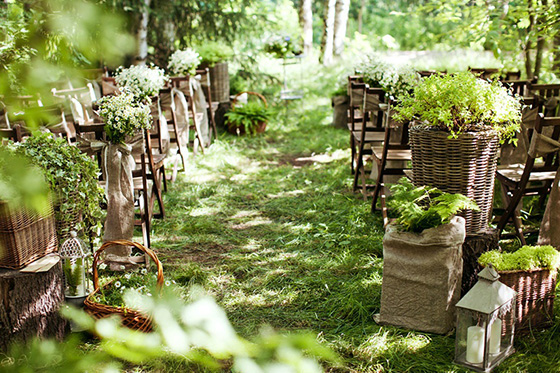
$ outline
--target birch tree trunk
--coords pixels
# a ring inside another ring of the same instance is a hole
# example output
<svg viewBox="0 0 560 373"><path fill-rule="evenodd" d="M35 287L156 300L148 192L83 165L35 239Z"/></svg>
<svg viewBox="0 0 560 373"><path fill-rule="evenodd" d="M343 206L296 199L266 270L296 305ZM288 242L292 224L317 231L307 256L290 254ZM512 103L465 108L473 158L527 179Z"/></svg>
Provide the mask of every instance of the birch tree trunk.
<svg viewBox="0 0 560 373"><path fill-rule="evenodd" d="M136 59L136 65L145 65L147 60L148 52L148 34L149 12L150 8L151 0L143 0L143 8L140 13L138 29L136 35L137 46Z"/></svg>
<svg viewBox="0 0 560 373"><path fill-rule="evenodd" d="M322 58L321 58L323 65L327 66L333 63L333 52L334 30L334 25L336 2L338 0L327 0L325 11L324 24L324 28L322 40Z"/></svg>
<svg viewBox="0 0 560 373"><path fill-rule="evenodd" d="M313 27L312 0L302 0L299 14L300 18L300 24L302 29L303 45L303 51L306 55L310 53L313 47Z"/></svg>
<svg viewBox="0 0 560 373"><path fill-rule="evenodd" d="M343 52L348 20L348 16L350 5L350 0L336 0L335 11L334 31L333 44L333 51L335 56L340 56Z"/></svg>

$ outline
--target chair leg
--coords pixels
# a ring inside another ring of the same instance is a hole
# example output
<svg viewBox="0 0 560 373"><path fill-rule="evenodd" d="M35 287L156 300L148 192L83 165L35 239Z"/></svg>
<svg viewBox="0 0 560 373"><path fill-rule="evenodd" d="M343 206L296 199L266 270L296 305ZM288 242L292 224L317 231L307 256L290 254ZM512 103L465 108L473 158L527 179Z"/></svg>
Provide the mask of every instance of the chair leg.
<svg viewBox="0 0 560 373"><path fill-rule="evenodd" d="M383 220L383 227L385 228L389 223L388 214L388 210L386 204L386 197L384 183L382 183L380 189L380 195L379 197L380 199L382 216Z"/></svg>
<svg viewBox="0 0 560 373"><path fill-rule="evenodd" d="M382 189L384 188L383 179L383 170L381 164L378 164L378 176L375 187L373 197L371 209L372 214L376 209L377 200L380 194Z"/></svg>
<svg viewBox="0 0 560 373"><path fill-rule="evenodd" d="M498 223L497 229L500 236L505 227L510 219L512 220L516 230L516 234L520 239L522 243L525 242L522 231L520 222L519 215L515 216L517 211L517 207L521 199L523 194L523 190L516 189L512 197L510 191L507 187L502 184L503 195L505 196L506 201L504 201L506 206L505 210Z"/></svg>
<svg viewBox="0 0 560 373"><path fill-rule="evenodd" d="M363 167L363 150L362 146L359 146L354 174L353 188L353 192L356 192L357 188L359 175L360 173L361 167Z"/></svg>
<svg viewBox="0 0 560 373"><path fill-rule="evenodd" d="M350 137L351 157L351 174L354 175L355 171L355 166L356 148L354 135L351 130L350 133Z"/></svg>

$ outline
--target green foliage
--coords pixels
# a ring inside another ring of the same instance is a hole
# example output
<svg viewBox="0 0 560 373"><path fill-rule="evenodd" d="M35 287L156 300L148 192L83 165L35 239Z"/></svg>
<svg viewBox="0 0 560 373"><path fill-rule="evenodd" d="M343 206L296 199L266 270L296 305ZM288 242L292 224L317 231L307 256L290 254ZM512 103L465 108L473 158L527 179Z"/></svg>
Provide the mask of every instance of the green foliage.
<svg viewBox="0 0 560 373"><path fill-rule="evenodd" d="M16 208L20 206L39 211L47 211L50 203L48 197L49 188L42 173L40 168L34 165L30 160L15 153L14 146L0 146L0 200L7 202Z"/></svg>
<svg viewBox="0 0 560 373"><path fill-rule="evenodd" d="M100 203L103 198L103 192L98 183L99 170L97 164L90 158L76 147L70 145L63 139L53 137L47 133L36 132L24 142L16 144L18 153L29 158L32 163L40 167L56 199L55 204L58 208L55 212L55 217L58 223L67 227L68 231L74 230L78 231L85 228L89 235L96 236L101 226L101 212ZM73 210L81 214L83 221L75 227L70 226L74 218ZM62 235L70 232L57 232Z"/></svg>
<svg viewBox="0 0 560 373"><path fill-rule="evenodd" d="M284 58L292 56L302 54L301 48L293 42L295 41L289 36L275 36L266 43L264 47L264 51L269 54L276 58Z"/></svg>
<svg viewBox="0 0 560 373"><path fill-rule="evenodd" d="M206 41L199 44L195 47L200 56L202 65L207 65L212 68L215 64L228 61L234 54L233 48L227 44L223 42L211 41Z"/></svg>
<svg viewBox="0 0 560 373"><path fill-rule="evenodd" d="M132 136L138 133L139 130L151 128L152 119L149 106L139 101L131 94L126 91L121 95L103 97L98 101L99 109L99 114L105 121L104 129L108 140L115 144L123 144L127 136Z"/></svg>
<svg viewBox="0 0 560 373"><path fill-rule="evenodd" d="M462 72L452 75L433 75L424 79L414 87L413 93L402 96L400 104L394 108L397 113L396 118L400 120L407 120L418 119L424 124L449 132L455 138L462 133L473 131L495 130L502 141L511 139L520 128L521 114L519 99L511 95L508 90L497 81L490 83L477 78L469 72Z"/></svg>
<svg viewBox="0 0 560 373"><path fill-rule="evenodd" d="M388 203L389 207L395 209L399 215L397 219L397 223L402 226L404 230L419 233L426 229L433 228L450 222L451 218L461 210L469 209L478 211L478 207L475 202L461 194L451 194L442 192L436 188L432 188L427 186L415 187L408 179L404 177L400 179L398 184L394 184L391 188L392 195Z"/></svg>
<svg viewBox="0 0 560 373"><path fill-rule="evenodd" d="M250 101L245 104L235 106L230 112L226 113L226 124L230 129L241 128L245 129L245 133L254 135L257 133L257 129L261 124L261 123L269 120L271 116L270 110L262 103L255 101Z"/></svg>
<svg viewBox="0 0 560 373"><path fill-rule="evenodd" d="M78 287L82 284L83 274L85 270L84 267L83 258L77 258L73 264L71 260L63 260L63 271L65 280L69 294L65 295L78 296Z"/></svg>
<svg viewBox="0 0 560 373"><path fill-rule="evenodd" d="M491 263L497 271L515 271L519 270L526 271L541 269L557 270L560 266L560 253L550 245L544 246L524 246L513 252L501 252L497 250L493 250L482 254L478 261L483 266L487 266Z"/></svg>

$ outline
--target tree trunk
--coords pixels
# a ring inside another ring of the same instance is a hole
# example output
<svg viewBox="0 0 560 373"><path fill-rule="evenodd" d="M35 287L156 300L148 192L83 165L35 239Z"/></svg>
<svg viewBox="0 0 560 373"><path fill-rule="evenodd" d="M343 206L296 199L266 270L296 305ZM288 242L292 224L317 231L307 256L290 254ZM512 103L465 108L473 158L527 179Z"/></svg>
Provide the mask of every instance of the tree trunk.
<svg viewBox="0 0 560 373"><path fill-rule="evenodd" d="M543 20L542 17L536 17L536 28L538 32L536 47L536 53L534 71L533 77L535 76L539 77L542 64L542 56L546 41L543 32L541 29L541 25ZM545 7L548 5L546 0L542 0L542 6Z"/></svg>
<svg viewBox="0 0 560 373"><path fill-rule="evenodd" d="M32 273L26 273L15 270L0 269L0 336L0 351L5 351L12 342L24 342L34 337L49 338L54 337L61 341L69 330L68 322L61 317L58 311L64 299L62 268L60 262L46 272Z"/></svg>
<svg viewBox="0 0 560 373"><path fill-rule="evenodd" d="M535 17L532 11L532 0L528 0L528 7L530 14L529 19L530 23L527 29L527 37L524 48L525 66L526 75L529 80L533 78L533 73L531 57L531 51L532 47L531 34L534 27L535 21Z"/></svg>
<svg viewBox="0 0 560 373"><path fill-rule="evenodd" d="M136 34L137 47L136 58L136 65L145 65L147 60L148 52L148 32L149 16L150 6L151 0L143 0L143 5L144 7L140 14L138 28Z"/></svg>
<svg viewBox="0 0 560 373"><path fill-rule="evenodd" d="M336 4L336 0L327 0L325 11L324 24L324 28L322 42L322 49L321 47L322 55L321 62L326 66L332 64L333 60L333 52L334 30L335 8Z"/></svg>
<svg viewBox="0 0 560 373"><path fill-rule="evenodd" d="M333 44L333 51L335 56L340 56L343 52L348 20L348 16L350 4L350 0L336 0L335 11L334 33Z"/></svg>
<svg viewBox="0 0 560 373"><path fill-rule="evenodd" d="M361 35L362 32L363 24L363 16L365 9L365 0L361 0L360 8L358 12L358 31Z"/></svg>
<svg viewBox="0 0 560 373"><path fill-rule="evenodd" d="M557 75L560 71L560 32L554 36L553 43L553 62L552 71Z"/></svg>
<svg viewBox="0 0 560 373"><path fill-rule="evenodd" d="M300 15L300 24L302 29L303 43L303 51L305 55L309 54L313 47L313 23L312 4L312 0L302 0L301 2Z"/></svg>

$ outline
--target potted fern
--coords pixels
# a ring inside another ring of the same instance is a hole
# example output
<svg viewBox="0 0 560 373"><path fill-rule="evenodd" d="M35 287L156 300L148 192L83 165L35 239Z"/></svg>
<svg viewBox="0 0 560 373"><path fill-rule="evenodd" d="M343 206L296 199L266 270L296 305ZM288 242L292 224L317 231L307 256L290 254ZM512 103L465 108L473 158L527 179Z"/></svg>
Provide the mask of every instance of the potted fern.
<svg viewBox="0 0 560 373"><path fill-rule="evenodd" d="M476 204L470 199L460 194L449 194L429 186L415 187L407 178L403 178L391 187L392 196L389 200L389 206L397 212L398 216L395 222L388 225L383 241L383 249L384 263L380 314L375 318L378 323L395 325L423 331L444 334L453 329L455 322L454 305L460 299L462 271L462 247L465 237L465 219L455 215L462 209L477 209Z"/></svg>
<svg viewBox="0 0 560 373"><path fill-rule="evenodd" d="M503 252L494 250L483 253L477 262L484 267L490 264L499 272L501 282L517 291L516 310L517 319L514 331L521 333L551 325L554 317L554 303L557 274L557 270L560 266L560 253L550 245L545 246L524 246L513 252Z"/></svg>
<svg viewBox="0 0 560 373"><path fill-rule="evenodd" d="M412 164L413 182L417 185L430 185L450 193L461 193L476 201L481 211L469 211L465 214L467 233L474 233L487 227L491 213L498 148L500 143L511 139L520 128L521 116L519 99L513 95L497 81L489 82L479 79L470 72L463 72L453 75L434 75L424 79L419 84L415 85L412 93L406 93L400 97L400 104L395 107L396 119L402 121L414 120L410 127L410 144L412 152Z"/></svg>
<svg viewBox="0 0 560 373"><path fill-rule="evenodd" d="M268 108L266 100L262 95L252 92L242 92L236 96L232 103L232 110L225 114L226 118L226 125L229 133L240 135L247 134L254 135L265 131L267 123L271 116L270 110ZM257 97L261 100L259 101L249 101L243 104L238 102L239 97L245 93Z"/></svg>

